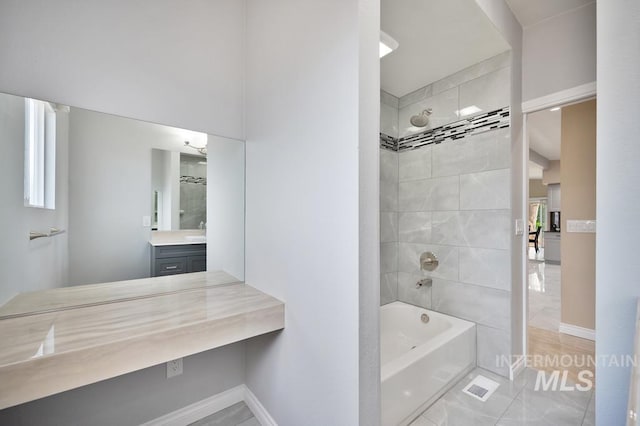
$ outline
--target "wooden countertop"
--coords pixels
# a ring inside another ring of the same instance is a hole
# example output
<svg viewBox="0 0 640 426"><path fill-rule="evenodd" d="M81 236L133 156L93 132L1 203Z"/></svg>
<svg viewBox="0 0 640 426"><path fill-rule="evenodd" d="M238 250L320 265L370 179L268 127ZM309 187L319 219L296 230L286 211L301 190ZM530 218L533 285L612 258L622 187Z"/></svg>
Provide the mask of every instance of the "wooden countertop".
<svg viewBox="0 0 640 426"><path fill-rule="evenodd" d="M284 303L241 282L220 283L220 274L213 271L193 274L175 275L174 279L181 277L190 282L192 287L185 290L126 300L109 301L103 304L70 307L60 310L0 319L0 409L5 408L190 355L284 328ZM194 276L200 279L201 287L193 287ZM146 280L153 284L156 278Z"/></svg>

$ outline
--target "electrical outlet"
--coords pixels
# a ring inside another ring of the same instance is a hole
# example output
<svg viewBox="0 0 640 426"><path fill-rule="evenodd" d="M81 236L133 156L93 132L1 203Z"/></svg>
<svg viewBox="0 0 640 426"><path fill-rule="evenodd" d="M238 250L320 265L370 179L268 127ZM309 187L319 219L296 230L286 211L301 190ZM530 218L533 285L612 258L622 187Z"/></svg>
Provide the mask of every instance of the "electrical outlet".
<svg viewBox="0 0 640 426"><path fill-rule="evenodd" d="M166 366L166 370L167 378L171 378L182 374L183 372L183 358L178 359L167 362Z"/></svg>

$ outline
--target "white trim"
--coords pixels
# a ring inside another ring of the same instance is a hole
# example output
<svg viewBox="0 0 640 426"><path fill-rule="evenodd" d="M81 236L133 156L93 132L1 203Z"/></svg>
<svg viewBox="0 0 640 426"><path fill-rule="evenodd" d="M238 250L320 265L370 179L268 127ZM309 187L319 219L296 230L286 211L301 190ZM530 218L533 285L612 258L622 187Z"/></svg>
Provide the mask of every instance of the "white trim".
<svg viewBox="0 0 640 426"><path fill-rule="evenodd" d="M143 424L142 426L185 426L204 418L240 402L244 401L262 426L278 426L275 421L253 393L249 389L246 385L242 384L230 389L177 410Z"/></svg>
<svg viewBox="0 0 640 426"><path fill-rule="evenodd" d="M526 366L525 362L527 358L523 355L519 355L512 363L510 367L509 376L509 380L514 381L517 376L524 370Z"/></svg>
<svg viewBox="0 0 640 426"><path fill-rule="evenodd" d="M237 403L243 401L245 393L245 385L240 385L235 387L172 412L146 423L140 426L184 426L199 420Z"/></svg>
<svg viewBox="0 0 640 426"><path fill-rule="evenodd" d="M594 329L590 329L570 324L563 323L561 322L559 326L559 332L562 333L582 338L590 340L595 341L596 334Z"/></svg>
<svg viewBox="0 0 640 426"><path fill-rule="evenodd" d="M247 405L251 410L256 418L262 426L277 426L277 424L265 408L251 391L246 385L245 388L244 400Z"/></svg>
<svg viewBox="0 0 640 426"><path fill-rule="evenodd" d="M597 87L596 82L592 82L578 86L526 101L522 103L522 113L528 113L556 106L578 101L587 98L595 96L597 91Z"/></svg>

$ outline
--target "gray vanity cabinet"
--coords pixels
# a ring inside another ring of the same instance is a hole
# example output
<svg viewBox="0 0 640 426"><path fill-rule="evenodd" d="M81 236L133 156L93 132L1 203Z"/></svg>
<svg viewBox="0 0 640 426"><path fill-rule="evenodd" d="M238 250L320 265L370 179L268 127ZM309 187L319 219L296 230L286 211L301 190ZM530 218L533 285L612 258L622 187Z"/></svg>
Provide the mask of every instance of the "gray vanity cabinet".
<svg viewBox="0 0 640 426"><path fill-rule="evenodd" d="M151 251L151 277L197 272L206 271L206 244L181 244L179 245L174 245L152 246Z"/></svg>

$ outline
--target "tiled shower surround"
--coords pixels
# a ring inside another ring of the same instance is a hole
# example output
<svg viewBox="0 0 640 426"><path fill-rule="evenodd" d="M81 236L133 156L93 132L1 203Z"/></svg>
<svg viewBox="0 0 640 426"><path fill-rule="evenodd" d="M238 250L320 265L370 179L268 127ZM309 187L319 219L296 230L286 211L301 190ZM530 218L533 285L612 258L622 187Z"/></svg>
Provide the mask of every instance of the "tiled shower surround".
<svg viewBox="0 0 640 426"><path fill-rule="evenodd" d="M199 229L201 223L206 223L206 175L207 171L206 164L206 158L197 157L189 155L181 154L180 159L180 229Z"/></svg>
<svg viewBox="0 0 640 426"><path fill-rule="evenodd" d="M508 52L478 64L398 99L383 92L381 110L381 201L381 304L398 300L473 321L477 324L477 366L508 376L508 366L496 366L496 355L510 355L510 305L511 301L510 258L511 218L510 193L510 131L508 127L508 109L510 93L510 57ZM425 132L410 125L409 117L427 108L433 108L429 129L437 129L455 122L457 127L461 121L455 112L472 105L481 109L475 116L498 110L506 111L501 124L475 132L467 122L468 133L415 149L403 149L403 137ZM420 271L419 254L430 250L438 257L440 264L434 272ZM422 277L432 277L433 288L416 288L416 284ZM401 152L395 151L399 139Z"/></svg>

